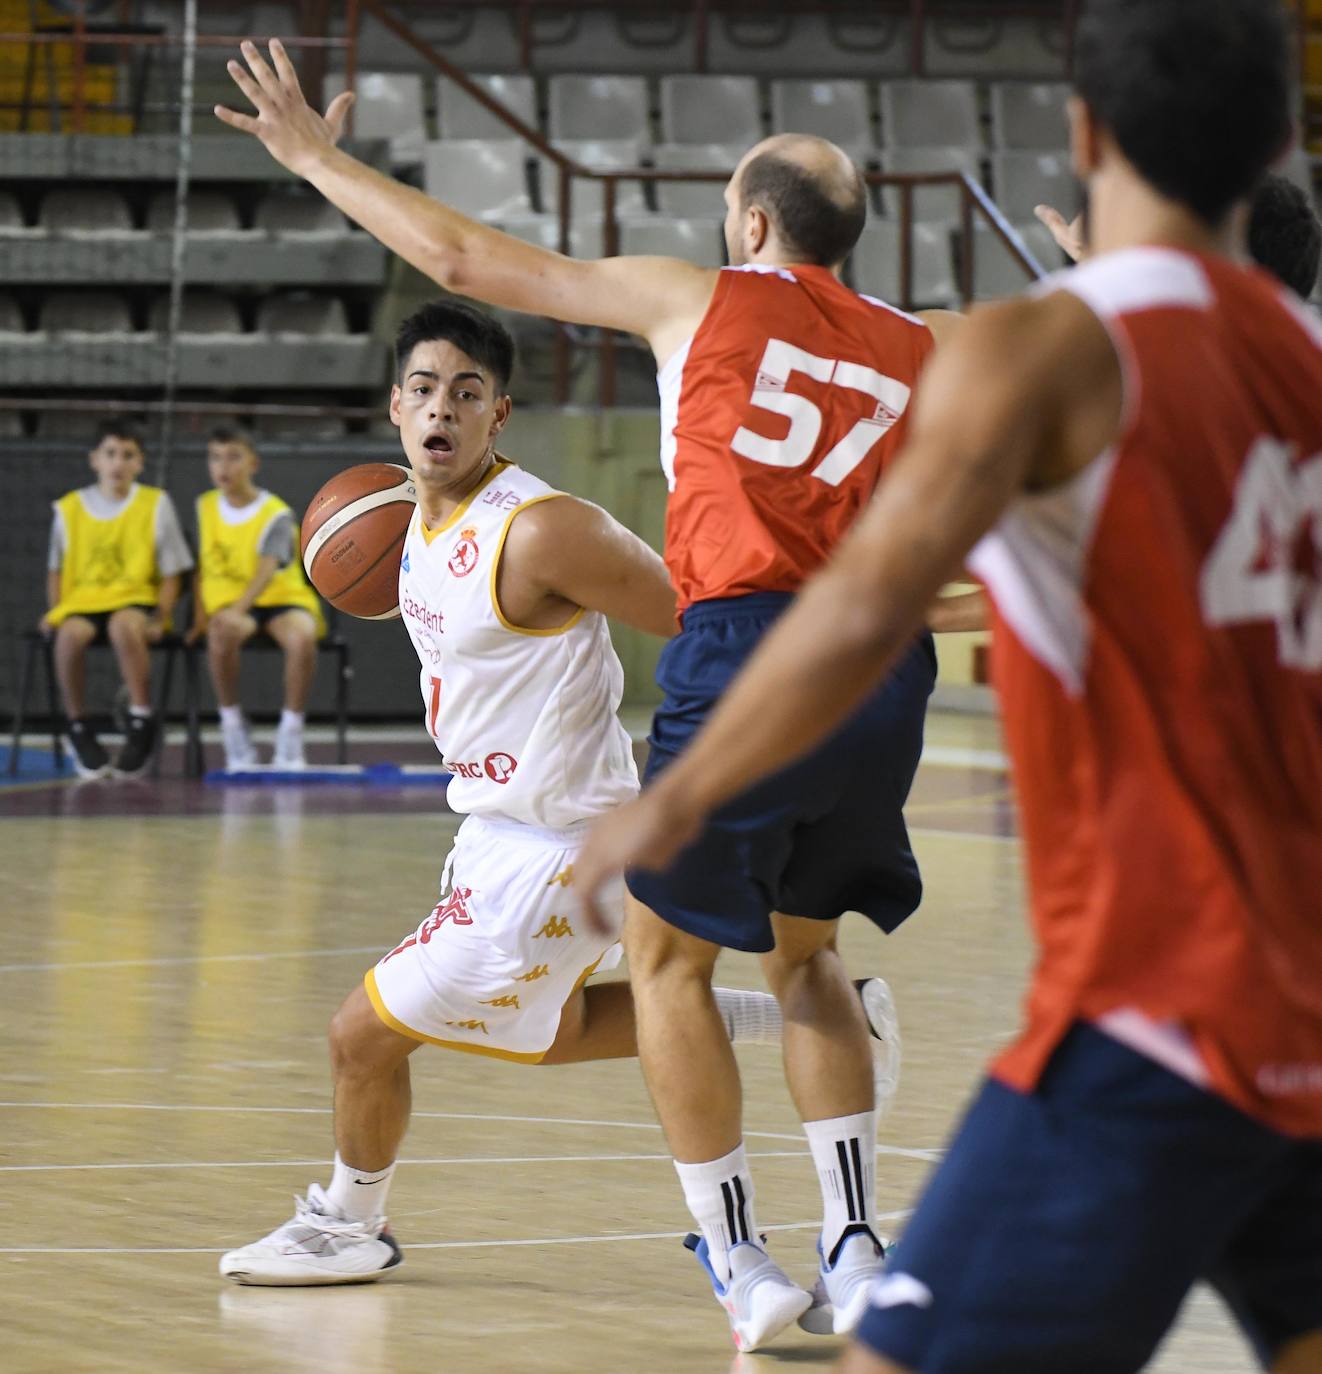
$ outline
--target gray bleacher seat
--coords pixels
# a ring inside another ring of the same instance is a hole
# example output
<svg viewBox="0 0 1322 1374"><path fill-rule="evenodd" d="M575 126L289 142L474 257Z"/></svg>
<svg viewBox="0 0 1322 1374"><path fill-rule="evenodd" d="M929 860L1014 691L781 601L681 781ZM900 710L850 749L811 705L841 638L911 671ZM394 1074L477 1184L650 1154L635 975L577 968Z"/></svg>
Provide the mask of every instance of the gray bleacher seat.
<svg viewBox="0 0 1322 1374"><path fill-rule="evenodd" d="M713 218L689 218L654 216L627 220L621 225L620 250L622 256L660 256L681 258L701 266L718 267L724 265L724 251L721 220Z"/></svg>
<svg viewBox="0 0 1322 1374"><path fill-rule="evenodd" d="M722 183L717 181L655 182L656 203L663 214L683 216L711 217L724 214ZM658 169L698 171L705 170L732 172L746 150L746 145L716 144L662 144L655 149L653 160Z"/></svg>
<svg viewBox="0 0 1322 1374"><path fill-rule="evenodd" d="M1031 283L1031 279L991 227L980 219L974 224L974 295L979 300L1017 294L1025 290ZM1062 266L1062 255L1048 229L1036 220L1016 222L1014 228L1045 270L1052 271Z"/></svg>
<svg viewBox="0 0 1322 1374"><path fill-rule="evenodd" d="M85 234L121 234L133 232L133 223L127 200L114 188L97 186L62 187L47 193L42 201L39 213L39 222L43 228L55 232Z"/></svg>
<svg viewBox="0 0 1322 1374"><path fill-rule="evenodd" d="M998 205L1007 217L1013 220L1030 220L1038 203L1057 207L1069 220L1075 214L1079 197L1078 186L1067 155L1024 151L1005 151L992 154L992 193Z"/></svg>
<svg viewBox="0 0 1322 1374"><path fill-rule="evenodd" d="M500 220L499 229L521 240L556 252L560 251L558 217L548 214L513 216ZM570 227L569 256L586 259L600 258L604 252L603 226L600 219L576 217Z"/></svg>
<svg viewBox="0 0 1322 1374"><path fill-rule="evenodd" d="M750 76L728 76L675 74L660 79L661 134L663 141L674 143L705 144L717 141L738 144L745 150L763 137L761 100L756 79Z"/></svg>
<svg viewBox="0 0 1322 1374"><path fill-rule="evenodd" d="M423 96L423 77L418 73L359 71L355 78L355 103L353 109L353 129L355 138L389 140L391 162L396 165L416 164L420 161L427 134ZM323 86L325 104L346 88L343 72L326 73Z"/></svg>
<svg viewBox="0 0 1322 1374"><path fill-rule="evenodd" d="M976 153L964 147L944 146L925 148L896 148L885 151L882 156L883 169L888 172L909 173L926 173L964 170L976 179L980 177L980 162ZM960 211L960 193L955 186L916 187L913 198L915 219L933 222L958 218ZM899 217L901 205L901 191L896 185L883 188L883 202L887 214Z"/></svg>
<svg viewBox="0 0 1322 1374"><path fill-rule="evenodd" d="M14 298L0 293L0 333L9 334L21 334L26 332L22 314Z"/></svg>
<svg viewBox="0 0 1322 1374"><path fill-rule="evenodd" d="M349 225L340 211L318 194L299 191L287 191L281 188L269 191L258 206L254 217L257 229L280 235L300 235L339 236L349 232Z"/></svg>
<svg viewBox="0 0 1322 1374"><path fill-rule="evenodd" d="M796 132L816 135L833 141L858 162L868 161L875 148L866 83L861 81L844 79L828 80L782 79L770 83L771 132Z"/></svg>
<svg viewBox="0 0 1322 1374"><path fill-rule="evenodd" d="M915 223L912 241L911 304L915 306L948 306L958 298L958 292L952 249L952 226L948 223ZM851 258L850 276L855 289L896 306L903 306L900 275L900 228L897 220L872 220L865 227Z"/></svg>
<svg viewBox="0 0 1322 1374"><path fill-rule="evenodd" d="M230 234L242 232L238 209L231 197L222 191L194 187L189 190L187 198L187 233L192 234ZM175 225L175 194L173 190L161 190L153 194L148 205L145 227L153 233L172 233Z"/></svg>
<svg viewBox="0 0 1322 1374"><path fill-rule="evenodd" d="M253 429L258 436L265 438L302 439L306 440L342 438L346 432L346 422L343 417L321 413L309 415L254 415ZM327 400L327 406L336 404L335 400Z"/></svg>
<svg viewBox="0 0 1322 1374"><path fill-rule="evenodd" d="M15 197L7 191L0 190L0 235L13 233L24 229L25 225L21 209Z"/></svg>
<svg viewBox="0 0 1322 1374"><path fill-rule="evenodd" d="M22 438L24 433L21 413L14 410L0 409L0 439L15 439Z"/></svg>
<svg viewBox="0 0 1322 1374"><path fill-rule="evenodd" d="M232 299L216 292L191 289L185 290L181 303L179 333L184 334L207 335L240 335L244 332L239 309ZM160 295L152 303L149 314L150 329L163 333L168 329L170 300L168 295Z"/></svg>
<svg viewBox="0 0 1322 1374"><path fill-rule="evenodd" d="M882 81L880 87L883 143L886 148L956 146L973 149L982 147L976 88L973 82L957 80Z"/></svg>
<svg viewBox="0 0 1322 1374"><path fill-rule="evenodd" d="M132 333L132 319L128 303L122 296L109 292L89 290L85 291L52 291L45 296L40 305L39 328L52 332L91 333Z"/></svg>
<svg viewBox="0 0 1322 1374"><path fill-rule="evenodd" d="M259 331L274 335L291 334L314 336L341 336L349 334L348 321L343 303L338 297L298 291L272 295L263 301L258 308L257 327Z"/></svg>
<svg viewBox="0 0 1322 1374"><path fill-rule="evenodd" d="M437 120L439 136L444 139L492 138L507 139L516 136L511 128L456 84L444 77L436 79ZM471 74L470 79L533 129L538 126L535 80L531 75L485 75Z"/></svg>
<svg viewBox="0 0 1322 1374"><path fill-rule="evenodd" d="M424 155L424 188L429 195L464 213L483 220L497 221L503 216L533 214L527 167L529 155L528 146L518 140L455 140L428 142Z"/></svg>
<svg viewBox="0 0 1322 1374"><path fill-rule="evenodd" d="M600 139L596 140L554 140L554 146L579 164L592 169L608 170L638 167L642 162L642 150L631 140ZM579 178L574 183L571 201L573 216L576 220L586 216L600 216L604 211L604 185ZM559 178L557 166L544 158L538 161L540 184L540 201L544 210L553 213L559 208ZM646 209L642 182L634 180L615 182L615 206L617 214L633 214Z"/></svg>
<svg viewBox="0 0 1322 1374"><path fill-rule="evenodd" d="M548 81L548 133L552 139L594 139L608 131L612 138L631 139L645 145L651 143L650 104L646 79L640 76L596 76L567 74L551 76Z"/></svg>
<svg viewBox="0 0 1322 1374"><path fill-rule="evenodd" d="M1049 151L1064 149L1068 143L1066 104L1071 88L1066 83L1040 83L1020 81L993 82L990 87L993 145L1002 149L1034 149Z"/></svg>

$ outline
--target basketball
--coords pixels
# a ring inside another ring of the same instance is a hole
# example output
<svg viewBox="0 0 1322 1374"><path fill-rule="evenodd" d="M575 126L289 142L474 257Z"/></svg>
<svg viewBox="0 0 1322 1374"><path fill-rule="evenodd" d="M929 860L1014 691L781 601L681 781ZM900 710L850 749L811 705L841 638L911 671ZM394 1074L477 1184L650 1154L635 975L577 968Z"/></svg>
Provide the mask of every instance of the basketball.
<svg viewBox="0 0 1322 1374"><path fill-rule="evenodd" d="M358 618L379 620L398 617L398 576L403 544L416 501L416 489L409 468L393 463L367 463L344 470L326 482L309 503L301 528L304 567L313 586L335 608Z"/></svg>

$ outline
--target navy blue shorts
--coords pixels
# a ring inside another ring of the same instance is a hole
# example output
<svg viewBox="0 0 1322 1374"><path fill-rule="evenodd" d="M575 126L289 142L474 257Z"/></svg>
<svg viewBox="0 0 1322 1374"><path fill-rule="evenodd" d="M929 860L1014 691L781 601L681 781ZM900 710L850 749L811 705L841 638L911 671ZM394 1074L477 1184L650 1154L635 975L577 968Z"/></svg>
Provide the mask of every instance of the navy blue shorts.
<svg viewBox="0 0 1322 1374"><path fill-rule="evenodd" d="M889 933L919 906L922 888L902 812L919 761L927 701L935 681L936 659L930 636L924 635L852 718L812 754L761 783L714 814L701 833L664 873L631 872L626 880L633 895L669 923L693 935L729 948L763 953L775 947L770 912L829 921L848 911L861 911ZM777 592L698 603L685 611L681 633L663 648L656 675L665 697L654 718L645 780L653 778L680 754L765 633L792 598Z"/></svg>
<svg viewBox="0 0 1322 1374"><path fill-rule="evenodd" d="M1146 1365L1195 1281L1206 1280L1219 1290L1265 1366L1288 1341L1322 1327L1322 1140L1303 1141L1283 1136L1088 1025L1079 1024L1063 1040L1035 1091L1025 1096L989 1079L977 1096L891 1258L856 1336L875 1353L921 1374L1130 1374Z"/></svg>

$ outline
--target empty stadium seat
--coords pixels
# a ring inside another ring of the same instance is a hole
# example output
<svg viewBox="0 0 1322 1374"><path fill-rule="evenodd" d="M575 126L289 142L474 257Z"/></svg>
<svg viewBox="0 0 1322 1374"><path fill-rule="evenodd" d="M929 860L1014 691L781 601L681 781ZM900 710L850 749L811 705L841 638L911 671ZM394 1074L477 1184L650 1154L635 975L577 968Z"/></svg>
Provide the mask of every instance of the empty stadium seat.
<svg viewBox="0 0 1322 1374"><path fill-rule="evenodd" d="M215 292L186 289L182 297L179 327L180 334L215 335L240 335L244 333L239 308L232 299ZM162 294L152 302L149 314L149 325L152 330L165 333L169 326L170 297Z"/></svg>
<svg viewBox="0 0 1322 1374"><path fill-rule="evenodd" d="M511 217L502 220L499 226L503 231L521 240L556 252L560 251L558 217L547 214ZM576 217L570 227L569 256L586 259L600 258L604 252L603 224L599 219L581 219Z"/></svg>
<svg viewBox="0 0 1322 1374"><path fill-rule="evenodd" d="M628 140L602 139L598 140L555 140L554 147L576 162L588 168L604 170L634 168L642 164L642 152L637 144ZM604 185L579 178L574 184L571 201L573 217L600 216L604 211ZM641 180L615 182L615 207L617 214L633 214L647 209ZM546 211L554 213L559 205L559 179L557 167L547 159L540 159L538 163L540 182L540 203Z"/></svg>
<svg viewBox="0 0 1322 1374"><path fill-rule="evenodd" d="M701 266L720 267L725 261L722 220L711 218L675 218L656 216L646 219L631 219L621 224L620 251L622 256L660 256L680 258Z"/></svg>
<svg viewBox="0 0 1322 1374"><path fill-rule="evenodd" d="M60 291L47 293L40 306L39 328L51 332L84 333L130 333L134 329L128 301L112 292L90 291Z"/></svg>
<svg viewBox="0 0 1322 1374"><path fill-rule="evenodd" d="M276 190L267 194L256 209L255 222L257 228L273 234L333 236L343 235L349 231L348 223L340 211L318 194L295 191Z"/></svg>
<svg viewBox="0 0 1322 1374"><path fill-rule="evenodd" d="M22 314L16 302L9 295L0 295L0 333L9 334L21 334L26 332Z"/></svg>
<svg viewBox="0 0 1322 1374"><path fill-rule="evenodd" d="M312 336L328 336L345 335L349 333L347 316L342 301L337 297L298 291L275 295L264 300L258 308L257 330L271 334L294 334Z"/></svg>
<svg viewBox="0 0 1322 1374"><path fill-rule="evenodd" d="M976 179L980 174L978 155L965 147L947 146L924 148L896 148L887 150L882 157L883 169L888 172L911 173L927 173L951 171L965 171ZM931 186L915 188L913 197L915 219L933 222L958 218L960 211L960 193L956 187ZM900 215L901 193L897 186L883 187L883 202L887 213L896 216Z"/></svg>
<svg viewBox="0 0 1322 1374"><path fill-rule="evenodd" d="M638 76L555 75L548 80L548 132L552 139L594 139L607 130L612 138L630 139L645 145L651 143L650 104L646 79Z"/></svg>
<svg viewBox="0 0 1322 1374"><path fill-rule="evenodd" d="M225 193L210 189L190 188L187 198L187 233L192 234L228 234L241 232L241 222L235 202ZM174 230L176 197L172 190L162 190L153 194L148 205L145 225L149 231L156 233L170 233Z"/></svg>
<svg viewBox="0 0 1322 1374"><path fill-rule="evenodd" d="M900 307L907 305L902 298L900 266L901 239L898 220L872 220L864 229L850 260L850 276L855 289ZM910 306L948 306L959 297L952 250L952 226L947 223L915 223L913 231Z"/></svg>
<svg viewBox="0 0 1322 1374"><path fill-rule="evenodd" d="M259 414L254 417L253 429L258 436L264 438L305 439L331 439L342 438L346 432L346 421L340 416L320 413L307 415L267 415ZM328 400L326 405L335 405L334 400Z"/></svg>
<svg viewBox="0 0 1322 1374"><path fill-rule="evenodd" d="M1059 209L1068 220L1075 214L1079 197L1078 186L1068 157L1062 153L1055 154L1025 151L1006 151L992 154L992 192L997 203L1007 217L1013 220L1030 220L1037 204L1047 204Z"/></svg>
<svg viewBox="0 0 1322 1374"><path fill-rule="evenodd" d="M0 409L0 439L15 439L22 438L24 434L22 415L17 410Z"/></svg>
<svg viewBox="0 0 1322 1374"><path fill-rule="evenodd" d="M424 188L427 194L464 213L479 219L498 220L504 216L533 214L527 173L528 149L522 141L456 140L427 143L424 156Z"/></svg>
<svg viewBox="0 0 1322 1374"><path fill-rule="evenodd" d="M999 149L1030 149L1048 151L1064 149L1068 144L1068 126L1066 114L1066 102L1071 89L1066 83L994 82L990 88L993 143Z"/></svg>
<svg viewBox="0 0 1322 1374"><path fill-rule="evenodd" d="M971 81L949 80L920 80L916 81L883 81L880 86L883 142L886 148L957 146L972 149L981 148L981 139L976 88Z"/></svg>
<svg viewBox="0 0 1322 1374"><path fill-rule="evenodd" d="M1031 283L1031 279L991 227L979 220L974 226L974 295L979 300L1017 294L1025 290ZM1062 266L1062 255L1046 227L1035 221L1017 223L1013 226L1046 271L1050 272Z"/></svg>
<svg viewBox="0 0 1322 1374"><path fill-rule="evenodd" d="M722 183L716 181L672 182L655 182L656 203L661 212L668 215L709 217L723 214ZM665 144L655 148L653 161L658 169L685 170L707 170L732 172L746 150L745 145L709 144Z"/></svg>
<svg viewBox="0 0 1322 1374"><path fill-rule="evenodd" d="M133 232L133 222L127 201L118 191L107 187L86 186L51 190L42 200L39 216L41 226L53 232L88 234L120 234Z"/></svg>
<svg viewBox="0 0 1322 1374"><path fill-rule="evenodd" d="M875 147L866 85L861 81L784 79L773 81L770 86L770 99L772 131L806 133L829 139L846 151L857 162L867 161Z"/></svg>
<svg viewBox="0 0 1322 1374"><path fill-rule="evenodd" d="M7 191L0 191L0 236L25 231L25 225L21 209L15 197Z"/></svg>
<svg viewBox="0 0 1322 1374"><path fill-rule="evenodd" d="M390 72L357 72L355 79L356 100L353 109L353 130L356 138L389 140L391 161L397 165L415 164L420 161L427 136L423 96L423 80L421 74ZM326 73L323 88L326 103L345 89L344 73Z"/></svg>
<svg viewBox="0 0 1322 1374"><path fill-rule="evenodd" d="M752 77L678 74L660 78L661 135L664 141L674 143L705 144L719 141L739 145L745 151L763 137L761 100L756 79Z"/></svg>
<svg viewBox="0 0 1322 1374"><path fill-rule="evenodd" d="M461 139L482 138L508 139L514 136L513 130L455 83L439 76L436 85L439 136L443 139ZM536 128L538 124L535 79L529 75L471 75L470 79L529 126Z"/></svg>

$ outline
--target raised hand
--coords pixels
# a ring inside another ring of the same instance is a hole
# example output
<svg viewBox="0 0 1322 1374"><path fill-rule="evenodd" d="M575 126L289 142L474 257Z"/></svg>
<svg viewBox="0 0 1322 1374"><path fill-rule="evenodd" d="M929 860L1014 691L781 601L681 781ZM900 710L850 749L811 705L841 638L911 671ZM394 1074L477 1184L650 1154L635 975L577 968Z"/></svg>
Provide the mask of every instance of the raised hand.
<svg viewBox="0 0 1322 1374"><path fill-rule="evenodd" d="M233 59L226 64L231 77L256 110L256 115L245 114L220 105L214 107L215 116L230 126L256 136L280 164L299 176L338 141L355 96L345 91L332 100L323 117L308 105L287 52L277 38L269 43L270 64L264 59L255 43L245 41L240 47L248 68Z"/></svg>

